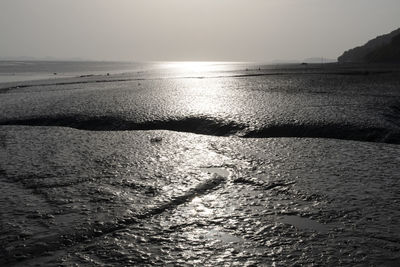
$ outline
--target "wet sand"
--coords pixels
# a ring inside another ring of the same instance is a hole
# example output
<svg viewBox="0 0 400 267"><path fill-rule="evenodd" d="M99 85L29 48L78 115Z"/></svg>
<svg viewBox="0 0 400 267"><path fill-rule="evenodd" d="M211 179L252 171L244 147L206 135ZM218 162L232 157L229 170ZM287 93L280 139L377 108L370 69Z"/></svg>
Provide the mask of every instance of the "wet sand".
<svg viewBox="0 0 400 267"><path fill-rule="evenodd" d="M399 191L399 147L395 145L321 139L294 138L249 139L216 137L166 131L108 132L93 132L54 127L26 127L4 126L0 130L2 138L1 222L2 228L2 264L25 266L37 264L43 266L80 264L85 265L212 265L221 264L291 265L295 264L344 265L370 264L390 266L391 261L398 263L400 215L398 211Z"/></svg>
<svg viewBox="0 0 400 267"><path fill-rule="evenodd" d="M398 207L400 199L399 114L399 77L396 71L367 73L352 69L343 73L333 69L329 71L318 69L306 73L290 70L271 70L261 75L255 70L217 73L212 77L160 77L154 74L143 77L143 73L103 76L95 76L0 85L0 265L5 266L111 266L185 266L189 265L208 266L222 265L269 266L307 265L336 266L395 266L400 264L400 213Z"/></svg>

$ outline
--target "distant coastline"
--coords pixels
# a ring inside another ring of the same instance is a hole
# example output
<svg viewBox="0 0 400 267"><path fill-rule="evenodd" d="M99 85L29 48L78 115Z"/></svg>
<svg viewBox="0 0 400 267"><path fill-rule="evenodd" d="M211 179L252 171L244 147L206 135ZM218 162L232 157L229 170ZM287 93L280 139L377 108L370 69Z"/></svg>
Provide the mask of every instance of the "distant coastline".
<svg viewBox="0 0 400 267"><path fill-rule="evenodd" d="M338 57L338 62L341 63L400 63L400 28L396 30L384 35L379 36L369 41L362 46L356 47L352 49L345 51L342 55Z"/></svg>

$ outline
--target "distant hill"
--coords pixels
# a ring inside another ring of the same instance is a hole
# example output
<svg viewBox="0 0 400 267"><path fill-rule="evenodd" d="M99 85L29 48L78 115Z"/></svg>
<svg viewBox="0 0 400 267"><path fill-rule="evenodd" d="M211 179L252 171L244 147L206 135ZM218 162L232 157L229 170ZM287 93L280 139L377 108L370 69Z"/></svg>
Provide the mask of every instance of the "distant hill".
<svg viewBox="0 0 400 267"><path fill-rule="evenodd" d="M356 63L400 63L400 28L388 34L376 37L375 39L371 40L362 46L351 49L345 52L338 58L338 62L343 63L347 62Z"/></svg>

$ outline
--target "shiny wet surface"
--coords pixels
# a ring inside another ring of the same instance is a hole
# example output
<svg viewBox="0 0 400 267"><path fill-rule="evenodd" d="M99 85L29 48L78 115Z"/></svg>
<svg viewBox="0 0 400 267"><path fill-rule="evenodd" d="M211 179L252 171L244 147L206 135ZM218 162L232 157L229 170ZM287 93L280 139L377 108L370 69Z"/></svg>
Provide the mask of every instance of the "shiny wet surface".
<svg viewBox="0 0 400 267"><path fill-rule="evenodd" d="M398 262L400 243L400 215L398 211L399 191L399 147L395 145L321 139L294 138L250 139L215 137L165 131L93 132L53 127L36 127L4 126L0 129L2 144L1 180L2 230L2 264L26 266L37 264L42 266L63 265L186 265L309 265L362 265L369 264L393 266Z"/></svg>
<svg viewBox="0 0 400 267"><path fill-rule="evenodd" d="M178 75L161 76L155 72L74 78L0 85L0 266L217 266L284 266L293 265L340 266L396 266L400 264L399 160L400 124L399 70L367 72L363 70L340 70L335 67L331 69L247 70L224 70L195 73L182 72Z"/></svg>
<svg viewBox="0 0 400 267"><path fill-rule="evenodd" d="M87 130L171 130L214 135L232 135L261 138L270 137L320 137L352 140L400 143L400 94L398 89L400 85L400 72L396 69L387 73L373 72L369 74L345 75L338 71L319 69L307 72L297 69L281 73L271 70L236 71L217 73L211 76L155 78L153 74L137 74L81 78L62 80L58 83L51 81L12 86L0 89L0 124L15 125L64 126Z"/></svg>

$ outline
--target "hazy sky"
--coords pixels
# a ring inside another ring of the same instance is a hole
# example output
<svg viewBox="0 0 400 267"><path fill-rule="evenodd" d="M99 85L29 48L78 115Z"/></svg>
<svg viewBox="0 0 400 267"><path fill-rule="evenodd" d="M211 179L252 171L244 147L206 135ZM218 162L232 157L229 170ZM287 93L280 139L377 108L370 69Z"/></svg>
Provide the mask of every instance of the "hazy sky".
<svg viewBox="0 0 400 267"><path fill-rule="evenodd" d="M311 57L319 57L336 58L345 50L361 44L375 36L389 32L400 27L400 0L0 0L0 57L23 56L44 57L49 56L61 58L77 57L102 60L189 60L270 61L276 59L301 59Z"/></svg>

